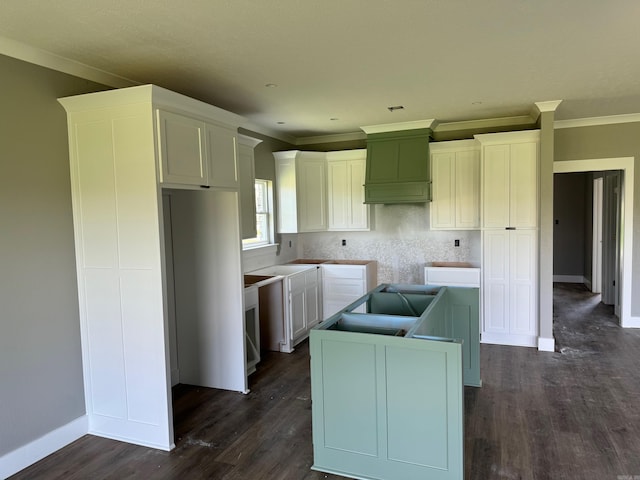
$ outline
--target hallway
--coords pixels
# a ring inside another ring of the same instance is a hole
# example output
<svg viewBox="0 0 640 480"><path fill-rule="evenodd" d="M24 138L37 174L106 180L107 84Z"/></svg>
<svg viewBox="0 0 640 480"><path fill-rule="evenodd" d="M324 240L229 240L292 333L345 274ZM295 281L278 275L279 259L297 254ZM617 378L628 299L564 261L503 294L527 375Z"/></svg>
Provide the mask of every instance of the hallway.
<svg viewBox="0 0 640 480"><path fill-rule="evenodd" d="M557 349L555 353L539 352L535 349L482 344L481 351L483 387L465 389L465 480L517 479L528 480L617 480L640 474L640 369L637 362L640 349L640 331L619 329L611 307L604 306L582 286L574 284L555 284L554 289L555 333ZM268 353L251 380L251 393L246 395L203 388L181 386L174 390L176 449L169 453L95 437L86 436L17 475L12 479L140 479L307 480L336 480L344 478L312 471L311 416L308 346L306 342L292 354Z"/></svg>

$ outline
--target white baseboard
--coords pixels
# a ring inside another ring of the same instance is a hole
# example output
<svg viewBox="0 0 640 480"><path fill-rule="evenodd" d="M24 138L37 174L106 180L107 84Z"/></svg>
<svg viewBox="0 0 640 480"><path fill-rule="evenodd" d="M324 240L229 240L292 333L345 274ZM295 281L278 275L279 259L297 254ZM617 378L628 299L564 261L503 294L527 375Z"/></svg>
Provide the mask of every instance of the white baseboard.
<svg viewBox="0 0 640 480"><path fill-rule="evenodd" d="M513 346L536 347L537 345L537 337L532 335L519 335L496 333L483 332L481 336L481 343Z"/></svg>
<svg viewBox="0 0 640 480"><path fill-rule="evenodd" d="M635 316L631 316L628 320L624 321L622 325L620 325L624 328L640 328L640 317Z"/></svg>
<svg viewBox="0 0 640 480"><path fill-rule="evenodd" d="M585 277L584 279L584 283L588 290L591 291L592 291L592 284L591 280Z"/></svg>
<svg viewBox="0 0 640 480"><path fill-rule="evenodd" d="M554 352L555 350L555 338L538 337L538 350L541 351L550 352Z"/></svg>
<svg viewBox="0 0 640 480"><path fill-rule="evenodd" d="M87 434L88 430L88 419L86 415L74 420L46 434L39 438L0 457L0 478L5 479L69 444Z"/></svg>
<svg viewBox="0 0 640 480"><path fill-rule="evenodd" d="M565 283L576 283L585 284L586 282L585 277L581 275L555 275L553 276L553 280L554 282Z"/></svg>

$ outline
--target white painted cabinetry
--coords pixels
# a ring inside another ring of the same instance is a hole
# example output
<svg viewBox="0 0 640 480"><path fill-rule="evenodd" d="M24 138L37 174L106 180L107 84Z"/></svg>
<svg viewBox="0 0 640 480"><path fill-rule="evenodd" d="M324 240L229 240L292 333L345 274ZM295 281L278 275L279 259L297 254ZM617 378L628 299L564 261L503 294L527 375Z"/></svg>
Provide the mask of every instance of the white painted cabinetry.
<svg viewBox="0 0 640 480"><path fill-rule="evenodd" d="M276 170L277 226L278 233L295 233L327 231L327 198L326 163L325 154L320 152L286 151L274 153Z"/></svg>
<svg viewBox="0 0 640 480"><path fill-rule="evenodd" d="M209 168L206 150L206 142L205 123L200 119L178 114L173 112L158 109L157 114L160 164L160 183L167 185L188 185L196 187L209 187Z"/></svg>
<svg viewBox="0 0 640 480"><path fill-rule="evenodd" d="M313 267L288 276L286 281L289 283L289 300L291 316L291 338L292 346L294 346L308 336L308 331L320 321L320 297L319 268Z"/></svg>
<svg viewBox="0 0 640 480"><path fill-rule="evenodd" d="M432 184L432 200L430 204L430 229L435 230L471 230L480 228L480 148L478 142L474 140L461 140L463 141L437 142L430 145Z"/></svg>
<svg viewBox="0 0 640 480"><path fill-rule="evenodd" d="M366 164L366 150L362 149L352 150L327 152L328 184L328 229L338 231L369 230L369 205L364 204L364 188Z"/></svg>
<svg viewBox="0 0 640 480"><path fill-rule="evenodd" d="M325 320L361 297L377 285L377 263L373 261L344 261L336 264L326 263L321 265L322 279L323 317ZM364 305L355 310L355 312L364 312Z"/></svg>
<svg viewBox="0 0 640 480"><path fill-rule="evenodd" d="M237 189L187 190L205 183L211 157L203 154L218 130L207 131L206 123L225 125L218 157L213 155L217 166L228 171L235 169L235 132L241 117L152 85L148 85L59 99L67 112L72 193L86 409L89 433L167 450L174 447L171 397L170 356L169 308L175 308L178 343L193 338L190 350L177 348L179 376L202 381L202 385L239 391L247 391L245 362L242 278ZM169 199L176 224L168 236L163 234L164 218L161 186L184 187ZM166 259L165 241L172 241L174 259ZM168 278L167 261L173 261L175 283ZM175 304L170 302L167 289L171 287L176 286Z"/></svg>
<svg viewBox="0 0 640 480"><path fill-rule="evenodd" d="M241 230L243 239L255 238L257 234L256 227L255 179L255 166L254 149L262 141L243 135L238 135L238 168L241 214Z"/></svg>
<svg viewBox="0 0 640 480"><path fill-rule="evenodd" d="M207 122L197 115L187 115L164 109L156 109L158 133L160 174L160 182L164 187L181 188L215 187L226 188L238 188L238 173L236 153L236 144L237 130L226 125Z"/></svg>
<svg viewBox="0 0 640 480"><path fill-rule="evenodd" d="M537 346L538 322L538 198L539 130L532 131L479 135L475 136L482 145L482 222L483 226L482 245L483 259L482 263L483 281L482 297L483 311L482 342L528 346Z"/></svg>

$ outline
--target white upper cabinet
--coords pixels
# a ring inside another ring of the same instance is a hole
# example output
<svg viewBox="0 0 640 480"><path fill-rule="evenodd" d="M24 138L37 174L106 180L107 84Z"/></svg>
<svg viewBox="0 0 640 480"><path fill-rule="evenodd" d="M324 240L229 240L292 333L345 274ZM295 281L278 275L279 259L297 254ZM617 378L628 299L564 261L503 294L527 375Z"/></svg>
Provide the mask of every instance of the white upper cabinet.
<svg viewBox="0 0 640 480"><path fill-rule="evenodd" d="M262 141L243 135L238 135L238 156L237 154L240 199L241 211L241 230L243 239L252 238L257 236L256 225L255 182L255 167L254 148Z"/></svg>
<svg viewBox="0 0 640 480"><path fill-rule="evenodd" d="M190 188L209 187L237 189L239 180L236 147L237 130L226 125L209 122L196 115L157 108L158 142L160 173L160 182L163 186L173 188Z"/></svg>
<svg viewBox="0 0 640 480"><path fill-rule="evenodd" d="M369 230L369 205L364 205L364 187L366 163L366 149L327 152L328 210L328 229L335 231Z"/></svg>
<svg viewBox="0 0 640 480"><path fill-rule="evenodd" d="M538 228L538 182L539 130L480 135L475 136L482 143L482 168L483 204L482 219L483 228Z"/></svg>
<svg viewBox="0 0 640 480"><path fill-rule="evenodd" d="M157 110L159 135L160 177L160 183L165 184L190 185L195 187L204 186L209 186L208 165L205 140L205 123L198 119L162 110Z"/></svg>
<svg viewBox="0 0 640 480"><path fill-rule="evenodd" d="M431 229L436 230L471 230L480 228L480 151L478 143L472 139L462 141L442 142L430 144L432 183L432 201L430 205Z"/></svg>
<svg viewBox="0 0 640 480"><path fill-rule="evenodd" d="M237 189L238 183L237 146L236 147L237 130L223 126L207 123L205 127L206 137L206 145L210 171L209 176L210 186L222 188Z"/></svg>
<svg viewBox="0 0 640 480"><path fill-rule="evenodd" d="M325 154L320 152L286 151L284 152L275 152L276 168L277 226L279 233L295 233L327 231L327 200L326 163Z"/></svg>

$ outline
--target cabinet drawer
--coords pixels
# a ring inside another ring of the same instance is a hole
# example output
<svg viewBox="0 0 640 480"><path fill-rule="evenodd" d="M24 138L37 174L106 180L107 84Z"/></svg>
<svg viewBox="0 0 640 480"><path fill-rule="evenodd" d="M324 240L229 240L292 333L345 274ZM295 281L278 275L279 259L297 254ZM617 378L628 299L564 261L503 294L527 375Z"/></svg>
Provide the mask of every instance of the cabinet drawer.
<svg viewBox="0 0 640 480"><path fill-rule="evenodd" d="M425 267L425 284L431 284L443 286L457 286L480 287L480 268L460 268L438 267Z"/></svg>
<svg viewBox="0 0 640 480"><path fill-rule="evenodd" d="M339 279L343 278L348 279L360 280L361 282L365 277L365 268L362 266L338 265L322 265L323 273L324 278Z"/></svg>
<svg viewBox="0 0 640 480"><path fill-rule="evenodd" d="M351 297L355 300L364 294L364 286L362 282L358 280L352 280L344 279L346 280L333 279L329 280L325 278L323 285L323 294L327 297Z"/></svg>

